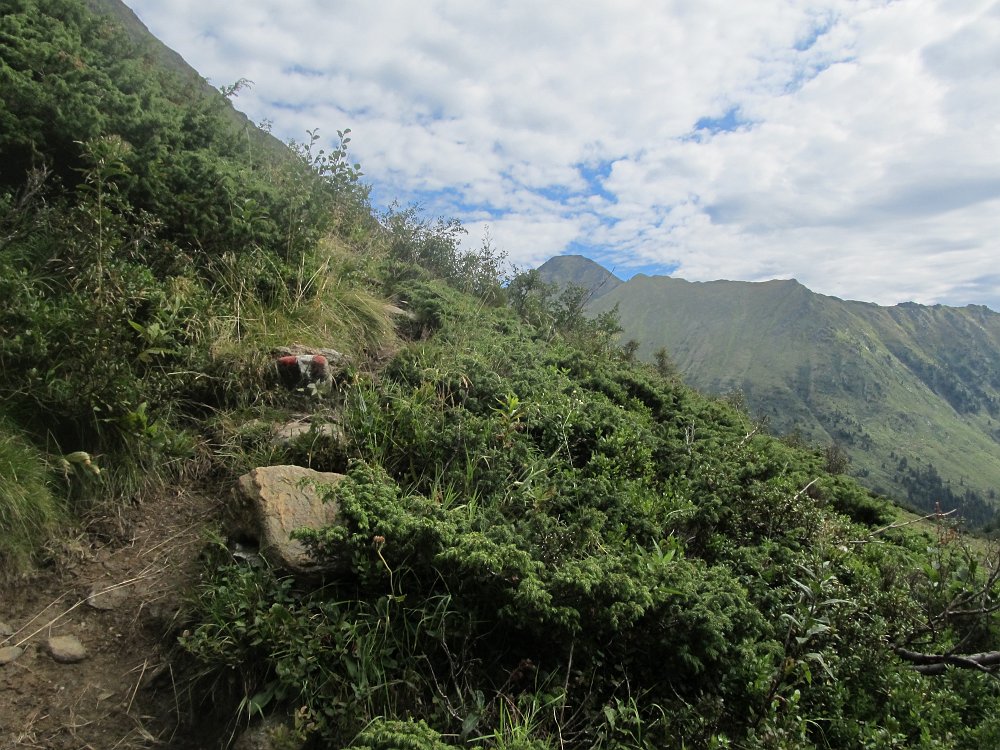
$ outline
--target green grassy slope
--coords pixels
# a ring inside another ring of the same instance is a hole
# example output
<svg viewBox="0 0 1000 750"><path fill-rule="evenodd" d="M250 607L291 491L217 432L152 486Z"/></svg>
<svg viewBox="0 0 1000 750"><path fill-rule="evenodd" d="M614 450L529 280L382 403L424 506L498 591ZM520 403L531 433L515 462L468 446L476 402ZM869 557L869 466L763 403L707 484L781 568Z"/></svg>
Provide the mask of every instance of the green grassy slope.
<svg viewBox="0 0 1000 750"><path fill-rule="evenodd" d="M0 544L0 577L27 559L51 529L58 510L79 509L82 503L131 499L153 478L170 475L205 437L199 432L209 414L259 397L259 364L270 347L295 341L325 344L335 337L342 352L379 347L389 325L377 290L355 254L345 251L345 235L374 231L366 192L342 149L323 156L282 146L265 134L253 141L228 101L174 56L150 53L160 43L144 37L136 19L127 32L110 16L93 14L80 0L12 0L0 18L0 442L7 447L0 468L0 536L24 540L19 545Z"/></svg>
<svg viewBox="0 0 1000 750"><path fill-rule="evenodd" d="M791 279L756 284L724 281L693 283L674 278L639 276L591 302L588 309L596 314L618 306L625 337L640 341L639 356L648 359L662 346L694 386L716 394L740 389L756 414L767 417L774 432L785 433L795 430L812 443L842 445L851 456L853 469L869 486L925 508L961 498L971 519L982 522L986 516L969 490L988 502L1000 482L1000 411L1000 316L983 307L954 308L908 304L888 308L815 294ZM937 487L934 472L944 481Z"/></svg>

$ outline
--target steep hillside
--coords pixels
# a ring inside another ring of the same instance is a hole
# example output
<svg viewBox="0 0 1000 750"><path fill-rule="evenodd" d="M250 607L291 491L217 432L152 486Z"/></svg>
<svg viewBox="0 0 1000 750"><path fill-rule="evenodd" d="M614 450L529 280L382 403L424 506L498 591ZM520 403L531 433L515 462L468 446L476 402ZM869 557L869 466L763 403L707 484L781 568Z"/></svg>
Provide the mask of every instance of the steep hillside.
<svg viewBox="0 0 1000 750"><path fill-rule="evenodd" d="M976 524L988 520L1000 481L1000 315L982 307L955 308L906 304L888 308L815 294L793 280L752 283L724 281L692 283L680 279L639 275L588 303L593 315L618 307L624 337L640 342L639 356L650 361L662 346L691 385L715 394L740 390L755 414L768 418L773 432L798 434L811 443L842 446L852 458L852 471L877 491L896 496L924 509L960 503L967 517Z"/></svg>
<svg viewBox="0 0 1000 750"><path fill-rule="evenodd" d="M121 0L86 0L86 4L95 14L108 17L118 24L129 40L152 68L167 71L174 78L185 83L191 93L208 102L218 102L220 89L210 84L175 51L165 45L153 35L130 8ZM288 157L290 151L284 143L253 124L245 114L233 107L224 107L221 112L251 144L253 148L263 151L271 158L283 159ZM252 85L252 82L220 81L216 84L222 88L241 85Z"/></svg>
<svg viewBox="0 0 1000 750"><path fill-rule="evenodd" d="M344 142L323 158L304 147L275 160L257 159L221 97L205 97L79 0L15 0L0 22L0 370L0 745L54 750L264 747L364 750L752 750L874 747L979 750L1000 745L1000 559L941 514L912 519L841 473L825 452L765 434L738 404L707 397L618 345L615 315L586 316L577 290L552 291L534 272L508 278L491 246L466 253L457 222L424 217L415 209L374 211ZM773 284L769 325L784 335L873 344L842 332L850 316L799 335L786 320L815 300L794 284ZM934 388L983 361L955 353L947 369L924 362L938 343L910 358ZM309 508L312 528L292 528L294 561L273 555L275 526L287 530ZM949 389L962 408L987 408L989 391ZM911 338L920 339L920 318L907 318ZM841 380L859 381L846 359ZM810 375L806 392L826 387ZM264 485L276 473L290 483Z"/></svg>
<svg viewBox="0 0 1000 750"><path fill-rule="evenodd" d="M272 346L287 343L285 323L295 317L295 339L309 343L337 336L345 350L380 346L388 325L373 283L344 243L342 235L378 226L344 147L322 156L304 148L256 148L227 100L185 67L165 66L133 24L134 41L113 17L93 14L78 0L16 0L0 16L0 380L0 477L22 478L0 506L0 569L25 555L56 517L54 497L65 494L77 507L105 497L131 498L149 479L172 472L197 443L207 415L227 404L255 401L241 375L252 364L234 362L234 352L258 358Z"/></svg>

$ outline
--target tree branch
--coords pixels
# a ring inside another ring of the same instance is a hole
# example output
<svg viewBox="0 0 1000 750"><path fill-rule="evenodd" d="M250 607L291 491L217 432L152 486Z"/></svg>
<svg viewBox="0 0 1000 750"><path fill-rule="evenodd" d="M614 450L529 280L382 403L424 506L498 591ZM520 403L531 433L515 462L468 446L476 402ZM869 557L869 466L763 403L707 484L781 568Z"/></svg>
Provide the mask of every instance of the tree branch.
<svg viewBox="0 0 1000 750"><path fill-rule="evenodd" d="M1000 651L983 652L975 654L962 655L948 654L931 654L913 651L900 647L895 647L894 652L901 658L915 665L913 670L926 675L939 675L945 673L948 666L979 671L989 673L994 673L1000 664Z"/></svg>

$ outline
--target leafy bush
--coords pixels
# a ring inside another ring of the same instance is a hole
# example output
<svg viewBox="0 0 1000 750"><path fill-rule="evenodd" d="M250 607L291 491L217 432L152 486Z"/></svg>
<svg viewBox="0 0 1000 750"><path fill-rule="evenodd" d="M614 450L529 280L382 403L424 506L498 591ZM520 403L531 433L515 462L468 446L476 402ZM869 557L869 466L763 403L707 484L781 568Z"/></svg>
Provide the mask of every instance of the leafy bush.
<svg viewBox="0 0 1000 750"><path fill-rule="evenodd" d="M496 303L503 298L502 288L507 279L506 254L494 246L488 234L483 239L479 249L474 251L463 250L461 241L466 229L455 219L432 222L421 216L418 207L414 206L401 210L394 206L379 217L387 244L387 255L383 274L391 289L403 281L438 279L465 293L471 294L489 303Z"/></svg>

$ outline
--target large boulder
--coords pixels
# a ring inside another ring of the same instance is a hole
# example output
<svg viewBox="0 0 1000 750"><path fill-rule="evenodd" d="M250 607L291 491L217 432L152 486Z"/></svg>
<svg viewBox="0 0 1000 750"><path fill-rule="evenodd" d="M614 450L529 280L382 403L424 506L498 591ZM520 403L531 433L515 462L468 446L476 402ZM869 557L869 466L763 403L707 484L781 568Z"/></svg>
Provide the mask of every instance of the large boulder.
<svg viewBox="0 0 1000 750"><path fill-rule="evenodd" d="M297 573L315 572L321 567L311 556L303 543L291 538L293 531L304 528L322 528L333 524L337 517L337 505L323 501L324 489L342 480L344 475L331 472L320 472L299 466L280 465L257 468L239 478L239 490L245 506L241 525L243 533L257 540L260 553L271 565Z"/></svg>

